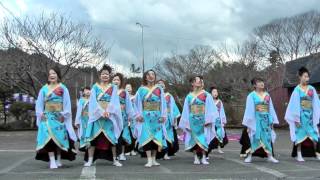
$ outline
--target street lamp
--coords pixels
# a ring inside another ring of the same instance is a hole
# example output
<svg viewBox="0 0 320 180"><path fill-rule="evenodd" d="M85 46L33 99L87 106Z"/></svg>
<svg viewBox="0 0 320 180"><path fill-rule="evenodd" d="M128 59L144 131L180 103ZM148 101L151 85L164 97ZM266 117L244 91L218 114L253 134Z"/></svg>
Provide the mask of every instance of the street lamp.
<svg viewBox="0 0 320 180"><path fill-rule="evenodd" d="M142 36L141 37L142 52L142 72L143 74L145 70L144 55L144 35L143 37L144 29L144 28L149 26L145 25L144 25L138 22L136 22L136 25L140 27L141 29Z"/></svg>

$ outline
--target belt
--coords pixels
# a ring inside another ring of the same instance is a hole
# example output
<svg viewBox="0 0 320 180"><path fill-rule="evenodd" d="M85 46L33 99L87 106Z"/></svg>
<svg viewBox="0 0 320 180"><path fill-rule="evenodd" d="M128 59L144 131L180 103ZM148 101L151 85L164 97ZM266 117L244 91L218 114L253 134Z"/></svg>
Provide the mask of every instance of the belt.
<svg viewBox="0 0 320 180"><path fill-rule="evenodd" d="M63 111L63 106L61 102L46 102L45 105L45 111L50 112L58 112Z"/></svg>
<svg viewBox="0 0 320 180"><path fill-rule="evenodd" d="M195 115L200 114L204 114L205 112L205 106L203 105L191 105L191 113L193 114L197 114Z"/></svg>
<svg viewBox="0 0 320 180"><path fill-rule="evenodd" d="M107 109L109 102L105 101L98 101L98 103L103 109Z"/></svg>
<svg viewBox="0 0 320 180"><path fill-rule="evenodd" d="M269 106L266 104L258 104L259 105L256 105L255 109L257 110L255 111L262 112L269 112Z"/></svg>
<svg viewBox="0 0 320 180"><path fill-rule="evenodd" d="M309 100L301 100L301 104L300 102L302 108L309 109L313 108L312 107L312 102Z"/></svg>
<svg viewBox="0 0 320 180"><path fill-rule="evenodd" d="M160 111L160 102L146 102L146 100L143 104L143 109L146 111Z"/></svg>

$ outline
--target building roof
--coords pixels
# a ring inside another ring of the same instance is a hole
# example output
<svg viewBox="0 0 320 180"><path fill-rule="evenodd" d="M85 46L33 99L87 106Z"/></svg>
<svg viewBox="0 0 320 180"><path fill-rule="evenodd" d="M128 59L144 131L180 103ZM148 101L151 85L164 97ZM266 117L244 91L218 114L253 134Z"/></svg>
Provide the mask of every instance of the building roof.
<svg viewBox="0 0 320 180"><path fill-rule="evenodd" d="M299 69L304 66L305 67L310 71L310 79L309 83L311 84L320 83L320 53L319 53L300 58L290 61L285 64L285 75L283 81L283 86L287 88L296 86L299 83L298 72Z"/></svg>

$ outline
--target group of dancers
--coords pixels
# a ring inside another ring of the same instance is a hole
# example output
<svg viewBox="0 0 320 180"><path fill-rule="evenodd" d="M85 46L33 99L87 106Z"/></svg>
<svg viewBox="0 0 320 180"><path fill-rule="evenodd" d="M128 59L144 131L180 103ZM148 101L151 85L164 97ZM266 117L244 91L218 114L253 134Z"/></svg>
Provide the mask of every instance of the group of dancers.
<svg viewBox="0 0 320 180"><path fill-rule="evenodd" d="M114 166L122 167L121 161L125 161L127 155L136 155L136 151L148 160L144 167L160 166L158 159L169 160L179 149L177 134L178 127L183 131L185 150L194 153L194 164L208 165L209 153L217 147L219 154L224 152L220 149L228 143L225 127L227 120L222 102L219 98L218 87L210 87L209 91L204 90L204 81L202 76L195 76L190 79L191 90L185 99L181 114L174 98L167 90L167 83L163 80L157 80L155 71L151 70L144 72L141 85L133 95L132 85L124 82L124 76L120 73L113 73L110 65L104 65L99 72L99 81L91 87L84 87L82 97L78 100L75 124L72 120L71 101L67 87L61 81L61 73L58 67L50 68L48 75L48 83L40 89L36 104L36 113L38 130L36 152L36 159L48 162L51 169L55 169L62 166L61 159L74 160L76 156L75 142L79 141L79 151L84 151L84 166L89 167L98 159L104 159L112 161ZM251 81L254 89L247 97L245 113L242 123L245 127L240 140L242 147L240 156L244 158L244 162L250 163L253 156L267 157L269 162L276 163L280 162L274 156L273 144L276 138L273 126L279 122L269 94L265 90L263 79L255 78ZM318 127L320 115L320 101L315 88L308 84L310 72L303 66L299 71L300 83L292 93L285 117L289 125L293 149L292 156L296 157L297 161L304 161L303 156L313 156L320 160L318 140L319 134Z"/></svg>

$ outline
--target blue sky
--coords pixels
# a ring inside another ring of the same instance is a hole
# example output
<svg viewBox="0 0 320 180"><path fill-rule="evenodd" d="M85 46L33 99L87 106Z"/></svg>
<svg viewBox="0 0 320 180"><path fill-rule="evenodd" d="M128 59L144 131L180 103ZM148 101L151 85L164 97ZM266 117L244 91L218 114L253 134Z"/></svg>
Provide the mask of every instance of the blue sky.
<svg viewBox="0 0 320 180"><path fill-rule="evenodd" d="M320 10L319 0L218 0L200 0L196 1L186 0L0 0L1 2L17 16L31 15L30 16L39 14L43 12L55 12L62 13L69 16L75 21L87 23L91 23L93 27L95 35L112 47L109 57L106 61L112 64L119 70L123 71L128 69L131 63L139 64L141 61L141 31L134 23L139 22L148 26L145 30L145 52L146 68L151 68L157 61L169 56L172 52L185 53L194 46L199 45L206 45L217 46L222 43L234 44L242 41L246 39L254 27L267 23L273 19L290 16L312 10ZM0 7L0 19L9 15L4 9Z"/></svg>

